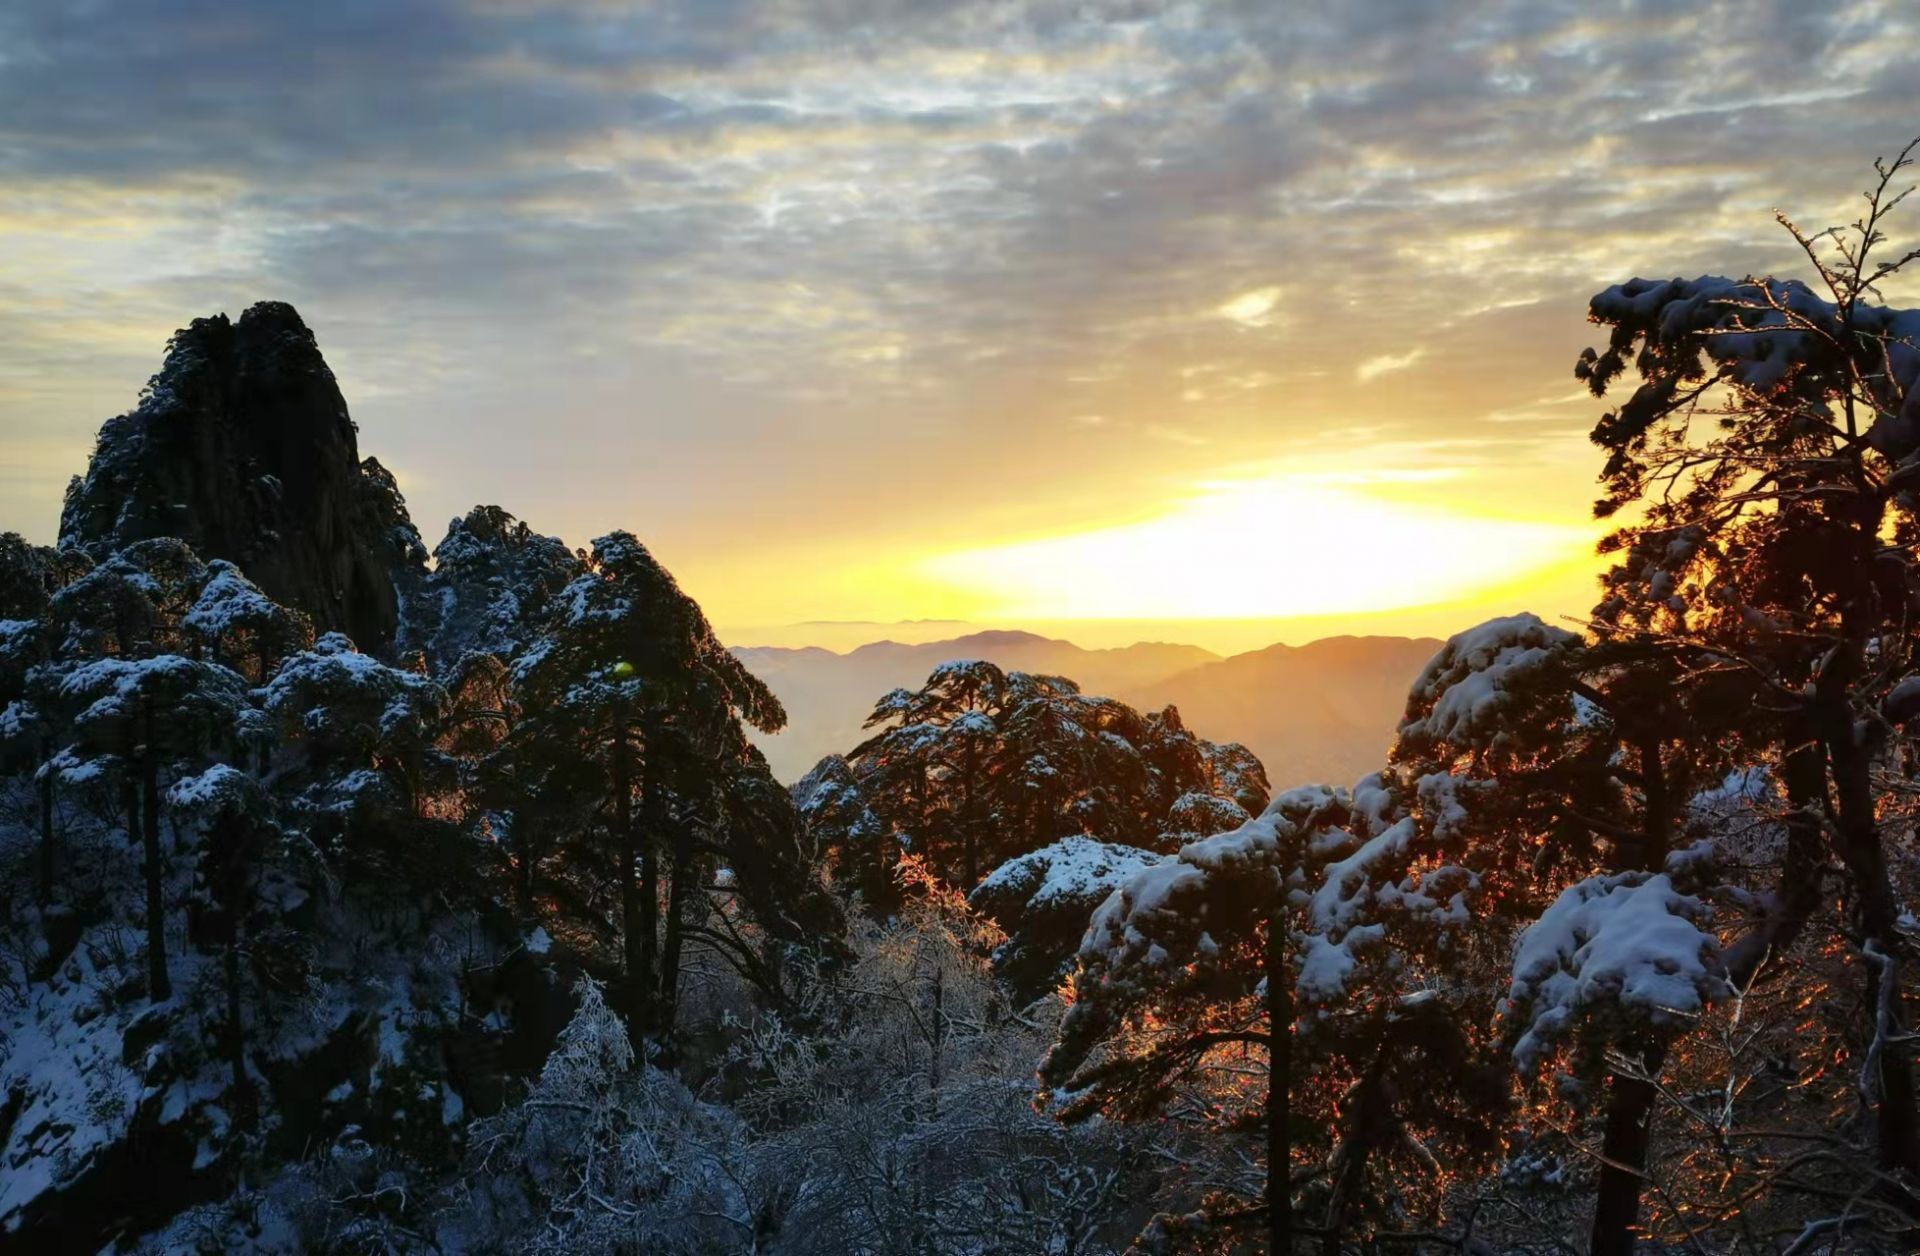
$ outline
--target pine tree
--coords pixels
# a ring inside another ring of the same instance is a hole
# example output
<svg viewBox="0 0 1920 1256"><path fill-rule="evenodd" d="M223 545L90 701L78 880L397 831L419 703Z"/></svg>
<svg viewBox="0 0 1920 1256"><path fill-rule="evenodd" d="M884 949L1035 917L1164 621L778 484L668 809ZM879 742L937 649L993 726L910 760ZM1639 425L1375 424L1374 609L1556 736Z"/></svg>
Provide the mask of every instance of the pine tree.
<svg viewBox="0 0 1920 1256"><path fill-rule="evenodd" d="M1898 992L1905 943L1872 777L1890 739L1884 707L1916 660L1910 621L1915 589L1907 556L1920 533L1911 488L1920 441L1920 362L1911 349L1920 316L1881 304L1876 288L1915 256L1884 257L1886 217L1904 196L1892 186L1915 152L1913 146L1881 165L1861 218L1848 227L1810 234L1781 218L1814 267L1818 287L1783 279L1630 281L1594 296L1589 317L1612 330L1606 350L1584 354L1577 373L1600 396L1631 366L1640 380L1627 400L1598 423L1592 438L1607 454L1598 515L1636 512L1606 543L1620 557L1596 616L1597 633L1664 648L1695 670L1737 675L1773 737L1790 808L1831 820L1831 849L1846 873L1863 959L1892 998L1890 1017L1870 1010L1880 1161L1885 1168L1920 1173L1920 1126ZM1802 832L1801 862L1818 839L1810 826Z"/></svg>
<svg viewBox="0 0 1920 1256"><path fill-rule="evenodd" d="M0 621L33 620L42 615L54 595L88 570L92 565L85 555L75 550L62 550L30 544L16 532L0 533Z"/></svg>
<svg viewBox="0 0 1920 1256"><path fill-rule="evenodd" d="M1053 991L1066 976L1091 916L1114 892L1140 870L1160 862L1165 857L1145 849L1071 836L1005 862L974 889L967 900L972 908L992 921L1007 937L992 954L994 971L1009 987L1019 1003L1029 1003Z"/></svg>
<svg viewBox="0 0 1920 1256"><path fill-rule="evenodd" d="M1293 1233L1295 1163L1319 1157L1312 1203L1327 1251L1378 1201L1390 1197L1436 1201L1449 1173L1486 1165L1496 1149L1506 1088L1471 1033L1472 1020L1427 978L1445 972L1473 938L1473 874L1447 859L1442 825L1390 778L1372 777L1351 792L1312 786L1283 792L1242 827L1195 842L1128 879L1094 914L1078 957L1070 1006L1040 1075L1061 1118L1155 1116L1186 1085L1195 1086L1221 1132L1263 1130L1267 1181L1264 1199L1210 1198L1196 1212L1157 1219L1161 1233L1268 1228L1273 1251L1288 1250ZM1266 1070L1264 1091L1206 1080L1250 1066ZM1444 1091L1424 1084L1434 1074L1455 1079Z"/></svg>
<svg viewBox="0 0 1920 1256"><path fill-rule="evenodd" d="M557 538L539 534L499 506L478 506L449 524L446 535L433 551L434 563L417 594L409 599L398 645L402 651L420 651L443 681L471 653L510 659L538 636L556 595L581 573L585 559Z"/></svg>
<svg viewBox="0 0 1920 1256"><path fill-rule="evenodd" d="M168 804L175 814L190 813L199 821L200 846L193 887L195 923L209 933L221 953L226 1017L223 1046L230 1072L230 1091L242 1122L250 1118L258 1099L246 1066L246 1041L243 1010L242 950L249 919L255 912L259 881L277 831L272 820L271 799L259 781L228 765L215 765L199 775L181 779L168 791Z"/></svg>
<svg viewBox="0 0 1920 1256"><path fill-rule="evenodd" d="M360 652L340 633L327 633L306 650L288 657L262 691L263 705L289 755L287 783L305 786L305 806L316 815L333 814L352 826L374 826L418 813L424 802L427 759L447 706L447 695L439 685L417 673L390 666Z"/></svg>
<svg viewBox="0 0 1920 1256"><path fill-rule="evenodd" d="M1661 893L1690 929L1706 909L1670 888L1665 863L1684 841L1689 801L1699 789L1716 784L1751 750L1741 744L1751 716L1711 678L1681 676L1664 653L1617 640L1594 643L1525 614L1493 620L1452 637L1416 679L1392 758L1441 818L1457 858L1475 874L1483 931L1503 943L1523 930L1538 945L1555 933L1550 918L1583 893L1643 908ZM1606 1041L1580 1057L1581 1099L1607 1113L1592 1244L1599 1251L1631 1242L1651 1139L1655 1076L1688 1018L1676 1015L1595 1017L1587 1032ZM1456 980L1479 983L1483 1004L1509 982L1507 1041L1526 1038L1533 980L1496 950L1500 961L1456 973ZM1671 962L1671 940L1659 930L1614 929L1609 960L1625 972ZM1537 1074L1547 1053L1536 1045L1514 1051L1523 1073ZM1695 1011L1724 990L1724 982L1701 977ZM1609 1053L1636 1061L1638 1071L1607 1074ZM1646 894L1630 901L1627 891L1646 885Z"/></svg>
<svg viewBox="0 0 1920 1256"><path fill-rule="evenodd" d="M770 732L786 720L777 699L717 641L699 608L632 535L617 531L595 541L585 570L554 598L555 612L541 637L513 663L517 703L525 713L508 744L522 798L512 809L542 818L575 802L586 802L605 845L594 854L618 890L625 1008L635 1043L672 1025L662 1023L663 991L678 975L662 971L661 891L681 890L669 902L669 923L676 938L684 932L685 896L707 847L725 849L742 890L758 897L756 915L765 927L793 939L803 930L788 909L808 896L794 808L746 740L741 721ZM718 842L700 841L692 828L708 822L722 835ZM750 964L750 950L734 948L732 958ZM774 817L766 824L751 823L749 814Z"/></svg>
<svg viewBox="0 0 1920 1256"><path fill-rule="evenodd" d="M219 559L207 564L206 577L191 607L181 616L180 627L215 660L247 676L254 684L265 684L287 656L310 647L315 639L311 619L304 613L281 605L268 597L234 565Z"/></svg>
<svg viewBox="0 0 1920 1256"><path fill-rule="evenodd" d="M1178 846L1183 837L1235 826L1267 802L1265 774L1244 746L1216 746L1187 731L1174 708L1146 716L1115 700L1082 694L1070 679L1003 671L989 662L959 659L939 666L919 691L896 690L878 701L866 725L877 730L846 757L864 809L892 834L882 849L908 849L948 884L969 893L990 870L1066 837L1166 851Z"/></svg>
<svg viewBox="0 0 1920 1256"><path fill-rule="evenodd" d="M42 896L51 899L54 874L52 798L56 782L117 777L129 835L144 851L150 995L158 1002L169 996L165 946L164 860L159 841L162 777L236 754L252 728L246 682L235 672L200 658L203 643L185 623L209 583L210 571L184 542L160 537L131 545L94 566L78 555L7 547L10 566L26 574L13 583L40 612L34 631L14 642L30 641L37 660L21 677L21 699L7 708L6 730L15 742L27 736L39 742Z"/></svg>
<svg viewBox="0 0 1920 1256"><path fill-rule="evenodd" d="M63 722L72 740L67 753L81 761L106 754L127 765L128 778L139 789L139 833L129 833L143 848L149 998L158 1003L171 997L165 942L164 858L160 842L161 779L240 753L236 732L249 705L245 679L220 665L169 653L143 658L105 658L79 666L59 680L57 699L70 715Z"/></svg>
<svg viewBox="0 0 1920 1256"><path fill-rule="evenodd" d="M889 917L900 904L900 886L895 876L899 840L874 812L847 758L829 754L792 787L791 792L809 840L808 860L832 869L838 886L858 894L862 905L879 918Z"/></svg>

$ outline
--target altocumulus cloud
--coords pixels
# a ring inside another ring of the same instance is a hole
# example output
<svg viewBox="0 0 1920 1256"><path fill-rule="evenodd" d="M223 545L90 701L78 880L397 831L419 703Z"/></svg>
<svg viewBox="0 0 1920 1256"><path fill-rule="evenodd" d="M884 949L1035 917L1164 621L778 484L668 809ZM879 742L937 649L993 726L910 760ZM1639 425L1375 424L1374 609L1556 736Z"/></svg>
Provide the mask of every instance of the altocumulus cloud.
<svg viewBox="0 0 1920 1256"><path fill-rule="evenodd" d="M1632 271L1763 270L1790 263L1766 210L1839 211L1870 156L1904 140L1920 81L1914 28L1886 5L1497 3L997 2L691 0L632 6L572 0L265 0L261 3L14 0L0 16L0 401L7 406L8 526L43 535L98 419L125 404L168 330L191 315L274 295L301 305L339 365L373 447L402 466L453 463L416 483L426 527L488 492L550 529L603 526L638 499L695 544L744 544L773 516L852 533L957 474L1027 496L1077 465L1103 471L1117 493L1310 435L1369 379L1361 422L1416 443L1560 388L1586 293ZM1472 432L1481 462L1528 456L1535 437L1508 423ZM726 464L737 488L722 503L695 494L687 470ZM1182 454L1147 437L1179 410ZM1476 360L1499 369L1501 387L1459 378ZM1462 394L1458 407L1408 399L1415 388ZM532 449L523 433L532 410L547 440Z"/></svg>

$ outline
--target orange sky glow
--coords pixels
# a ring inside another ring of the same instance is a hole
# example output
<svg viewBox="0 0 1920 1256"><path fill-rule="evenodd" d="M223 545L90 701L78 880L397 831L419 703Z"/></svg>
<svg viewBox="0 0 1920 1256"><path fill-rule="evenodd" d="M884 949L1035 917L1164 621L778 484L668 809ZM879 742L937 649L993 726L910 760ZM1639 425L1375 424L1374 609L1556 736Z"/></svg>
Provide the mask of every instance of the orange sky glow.
<svg viewBox="0 0 1920 1256"><path fill-rule="evenodd" d="M361 449L394 470L429 547L472 505L491 502L578 546L615 527L639 534L735 644L831 644L1021 626L1103 646L1149 636L1235 650L1341 632L1444 633L1519 608L1577 620L1594 602L1595 401L1571 379L1591 293L1634 275L1800 273L1774 207L1812 223L1848 219L1867 163L1912 132L1914 21L1881 5L1838 5L1829 20L1788 5L1734 24L1712 11L1418 5L1386 24L1335 5L1272 22L1241 6L819 6L696 6L672 18L572 4L449 4L434 10L461 37L410 42L312 6L275 7L246 28L189 15L129 25L114 50L65 43L58 23L0 22L15 59L0 98L0 528L52 541L67 477L83 470L97 425L132 406L173 328L265 298L292 301L315 332L359 423Z"/></svg>

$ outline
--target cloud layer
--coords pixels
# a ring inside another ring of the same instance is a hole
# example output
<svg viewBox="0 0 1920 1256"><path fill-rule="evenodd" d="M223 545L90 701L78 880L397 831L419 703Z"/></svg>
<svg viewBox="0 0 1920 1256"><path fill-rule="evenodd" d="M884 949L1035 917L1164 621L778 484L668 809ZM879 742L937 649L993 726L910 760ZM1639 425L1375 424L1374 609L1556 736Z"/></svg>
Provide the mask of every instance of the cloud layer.
<svg viewBox="0 0 1920 1256"><path fill-rule="evenodd" d="M1920 131L1920 43L1897 5L1261 3L823 1L339 0L328 4L15 0L0 17L0 526L49 536L61 490L101 418L128 406L173 326L267 296L294 301L317 329L362 424L364 446L397 466L427 533L478 497L577 540L617 524L644 532L724 618L964 613L965 607L889 605L884 578L913 554L1127 521L1210 475L1304 458L1371 468L1449 467L1430 503L1494 495L1516 516L1576 522L1593 465L1579 438L1593 414L1562 399L1588 292L1626 276L1791 268L1772 207L1818 222L1843 213L1871 158Z"/></svg>

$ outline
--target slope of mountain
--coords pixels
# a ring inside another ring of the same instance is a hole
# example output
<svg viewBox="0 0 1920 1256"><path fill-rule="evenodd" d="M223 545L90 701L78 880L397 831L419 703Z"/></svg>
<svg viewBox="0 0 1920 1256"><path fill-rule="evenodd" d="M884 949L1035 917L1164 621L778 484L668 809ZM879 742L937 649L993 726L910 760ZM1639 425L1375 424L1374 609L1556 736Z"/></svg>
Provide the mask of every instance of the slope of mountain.
<svg viewBox="0 0 1920 1256"><path fill-rule="evenodd" d="M781 734L755 737L780 780L795 781L827 754L847 751L865 736L861 726L878 698L895 687L918 687L938 664L957 658L981 658L1006 668L1067 676L1088 692L1112 696L1220 661L1220 656L1195 646L1150 642L1114 649L1088 650L1068 642L1019 631L984 631L949 640L910 645L891 641L873 642L843 654L821 648L737 647L733 652L776 693L789 714L789 726Z"/></svg>
<svg viewBox="0 0 1920 1256"><path fill-rule="evenodd" d="M1212 662L1120 692L1115 696L1143 711L1176 704L1189 727L1210 739L1241 741L1260 758L1276 791L1311 781L1345 785L1380 767L1404 708L1408 686L1442 643L1425 638L1341 636L1295 646L1280 644Z"/></svg>

